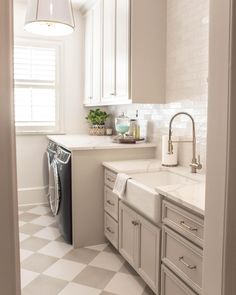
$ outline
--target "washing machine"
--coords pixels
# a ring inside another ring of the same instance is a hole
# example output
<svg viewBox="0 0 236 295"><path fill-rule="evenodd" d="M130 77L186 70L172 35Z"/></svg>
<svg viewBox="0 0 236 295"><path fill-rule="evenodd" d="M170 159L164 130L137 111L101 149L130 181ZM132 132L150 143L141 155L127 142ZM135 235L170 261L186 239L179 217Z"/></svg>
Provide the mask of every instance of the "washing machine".
<svg viewBox="0 0 236 295"><path fill-rule="evenodd" d="M72 244L72 205L71 168L71 153L67 150L62 147L58 146L56 154L53 159L50 165L49 178L49 202L52 212L55 217L61 234L65 241Z"/></svg>
<svg viewBox="0 0 236 295"><path fill-rule="evenodd" d="M58 146L55 142L51 141L50 140L47 147L46 156L47 156L48 170L49 175L50 175L50 170L52 162L53 161L55 156L56 156ZM49 185L48 187L48 191L47 196L49 205L50 207L50 196ZM49 178L49 176L47 177Z"/></svg>

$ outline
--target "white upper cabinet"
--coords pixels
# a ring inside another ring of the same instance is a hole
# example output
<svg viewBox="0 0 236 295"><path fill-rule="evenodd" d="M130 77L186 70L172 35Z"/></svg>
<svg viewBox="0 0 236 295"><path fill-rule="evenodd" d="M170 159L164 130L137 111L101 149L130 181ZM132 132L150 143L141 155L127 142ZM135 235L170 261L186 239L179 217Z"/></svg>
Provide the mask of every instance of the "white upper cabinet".
<svg viewBox="0 0 236 295"><path fill-rule="evenodd" d="M115 86L115 63L116 65L115 58L115 39L116 35L115 32L116 22L115 18L116 12L115 14L116 8L116 0L104 0L103 3L103 85L102 96L103 100L109 100L113 95L114 97L116 93Z"/></svg>
<svg viewBox="0 0 236 295"><path fill-rule="evenodd" d="M102 1L98 0L94 5L88 12L85 16L85 102L84 100L85 105L95 105L100 103L101 99L101 72L102 36L101 32L102 18Z"/></svg>
<svg viewBox="0 0 236 295"><path fill-rule="evenodd" d="M130 19L129 0L104 0L103 29L103 91L101 101L104 103L120 103L121 101L127 101L129 96L129 91L128 87L129 81L129 21Z"/></svg>
<svg viewBox="0 0 236 295"><path fill-rule="evenodd" d="M99 6L99 16L96 20L96 25L92 25L93 29L92 38L86 37L87 43L89 39L91 44L86 47L86 55L89 55L90 45L97 50L92 50L92 56L90 61L92 64L92 78L87 81L85 89L89 88L88 83L93 90L92 99L85 99L87 105L106 105L130 103L165 103L166 53L166 0L149 0L148 2L143 0L99 0L91 10L93 10L92 17L94 23L95 6ZM95 95L94 90L95 86L100 80L100 96ZM90 72L91 67L86 57L86 73ZM95 70L95 63L97 63L100 70ZM90 32L86 27L86 36ZM89 17L90 10L87 16Z"/></svg>
<svg viewBox="0 0 236 295"><path fill-rule="evenodd" d="M87 104L91 103L93 94L92 85L92 74L93 70L92 65L92 12L90 12L86 15L85 20L85 87L84 85L85 94L84 92L85 98L84 103Z"/></svg>

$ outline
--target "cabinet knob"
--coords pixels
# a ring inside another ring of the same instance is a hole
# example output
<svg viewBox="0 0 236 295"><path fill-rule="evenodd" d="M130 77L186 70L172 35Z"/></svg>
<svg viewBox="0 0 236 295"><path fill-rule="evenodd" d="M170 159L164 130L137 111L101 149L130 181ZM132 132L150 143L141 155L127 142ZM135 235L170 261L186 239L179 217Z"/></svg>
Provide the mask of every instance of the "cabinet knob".
<svg viewBox="0 0 236 295"><path fill-rule="evenodd" d="M109 200L107 200L107 203L112 206L115 206L115 204Z"/></svg>
<svg viewBox="0 0 236 295"><path fill-rule="evenodd" d="M133 222L132 220L132 224L135 226L139 225L139 222L134 220Z"/></svg>
<svg viewBox="0 0 236 295"><path fill-rule="evenodd" d="M114 230L113 232L110 227L106 227L106 229L109 233L114 234Z"/></svg>

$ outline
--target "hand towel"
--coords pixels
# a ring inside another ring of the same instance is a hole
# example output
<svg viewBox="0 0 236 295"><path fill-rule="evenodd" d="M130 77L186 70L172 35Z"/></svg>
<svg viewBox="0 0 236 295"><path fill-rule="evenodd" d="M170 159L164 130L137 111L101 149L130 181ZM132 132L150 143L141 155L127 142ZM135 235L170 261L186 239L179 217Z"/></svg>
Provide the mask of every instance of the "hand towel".
<svg viewBox="0 0 236 295"><path fill-rule="evenodd" d="M117 176L114 186L113 191L113 193L117 194L118 196L122 198L124 195L126 190L127 182L127 181L132 178L126 174L122 173L119 173Z"/></svg>

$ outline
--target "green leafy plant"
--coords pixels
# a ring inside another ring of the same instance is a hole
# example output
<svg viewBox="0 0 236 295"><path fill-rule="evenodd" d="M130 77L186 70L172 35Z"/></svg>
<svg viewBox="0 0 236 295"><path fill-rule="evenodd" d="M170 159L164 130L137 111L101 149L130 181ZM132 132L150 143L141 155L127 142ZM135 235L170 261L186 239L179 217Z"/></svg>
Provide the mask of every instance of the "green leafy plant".
<svg viewBox="0 0 236 295"><path fill-rule="evenodd" d="M90 110L90 111L87 117L86 118L87 121L92 125L104 125L107 119L108 119L110 115L105 112L106 111L101 111L100 109L96 109L94 110Z"/></svg>

